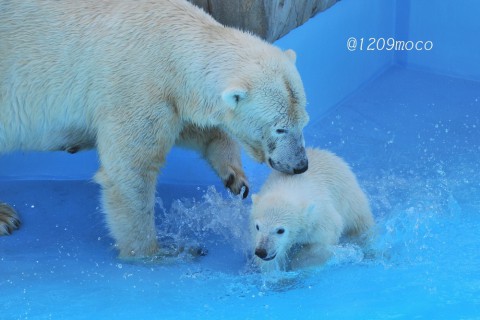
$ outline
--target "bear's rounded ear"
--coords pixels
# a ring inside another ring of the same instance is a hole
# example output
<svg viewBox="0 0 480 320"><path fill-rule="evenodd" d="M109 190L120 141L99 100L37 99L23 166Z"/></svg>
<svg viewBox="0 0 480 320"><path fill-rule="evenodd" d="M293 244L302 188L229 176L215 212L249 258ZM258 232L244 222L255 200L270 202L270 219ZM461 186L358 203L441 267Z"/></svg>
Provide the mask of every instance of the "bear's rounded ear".
<svg viewBox="0 0 480 320"><path fill-rule="evenodd" d="M285 55L288 57L291 62L295 64L296 62L296 52L294 50L290 49L284 51Z"/></svg>
<svg viewBox="0 0 480 320"><path fill-rule="evenodd" d="M243 88L239 87L230 87L232 88L228 88L222 92L222 98L225 103L232 108L235 108L238 104L241 101L246 98L247 94L247 90Z"/></svg>

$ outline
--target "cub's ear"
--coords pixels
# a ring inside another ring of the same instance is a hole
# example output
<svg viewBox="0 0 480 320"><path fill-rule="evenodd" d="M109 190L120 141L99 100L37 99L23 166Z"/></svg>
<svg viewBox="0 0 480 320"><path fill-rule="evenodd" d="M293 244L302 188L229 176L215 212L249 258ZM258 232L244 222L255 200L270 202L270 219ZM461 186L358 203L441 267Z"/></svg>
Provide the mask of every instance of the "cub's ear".
<svg viewBox="0 0 480 320"><path fill-rule="evenodd" d="M239 87L230 87L232 88L228 88L222 92L222 98L225 103L232 108L233 108L237 107L238 103L247 97L247 90L243 88Z"/></svg>
<svg viewBox="0 0 480 320"><path fill-rule="evenodd" d="M296 54L294 50L290 49L284 51L285 55L289 58L291 62L295 64L296 62Z"/></svg>

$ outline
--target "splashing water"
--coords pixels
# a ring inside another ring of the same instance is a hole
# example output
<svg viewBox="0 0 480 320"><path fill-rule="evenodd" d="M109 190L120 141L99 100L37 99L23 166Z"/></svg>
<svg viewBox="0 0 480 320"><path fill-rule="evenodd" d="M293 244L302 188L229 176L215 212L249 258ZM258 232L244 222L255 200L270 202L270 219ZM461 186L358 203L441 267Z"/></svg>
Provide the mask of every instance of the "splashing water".
<svg viewBox="0 0 480 320"><path fill-rule="evenodd" d="M160 238L170 237L179 243L194 245L215 245L219 243L224 244L232 248L235 252L243 254L247 256L251 246L249 233L248 222L250 211L250 204L242 200L241 196L234 196L229 193L226 197L221 193L216 191L215 186L209 186L200 200L194 198L174 200L169 210L165 209L161 198L156 199L159 215L158 221L161 223L158 226Z"/></svg>
<svg viewBox="0 0 480 320"><path fill-rule="evenodd" d="M375 235L366 249L346 241L330 248L332 256L324 267L336 267L347 264L367 264L371 263L385 265L420 263L427 260L436 242L440 241L439 231L446 225L445 220L452 219L460 214L462 209L444 182L440 181L401 178L397 179L394 175L387 175L382 180L366 181L365 184L371 193L372 205L376 214L376 224ZM244 257L244 266L239 272L244 274L256 270L251 261L252 247L248 221L252 203L243 201L239 196L225 195L217 191L214 186L209 186L201 199L187 198L174 200L169 209L164 208L162 198L157 198L158 228L161 241L170 238L183 245L197 245L211 247L226 246ZM391 202L392 193L400 193L403 197L395 197L395 202ZM417 190L424 190L420 194Z"/></svg>

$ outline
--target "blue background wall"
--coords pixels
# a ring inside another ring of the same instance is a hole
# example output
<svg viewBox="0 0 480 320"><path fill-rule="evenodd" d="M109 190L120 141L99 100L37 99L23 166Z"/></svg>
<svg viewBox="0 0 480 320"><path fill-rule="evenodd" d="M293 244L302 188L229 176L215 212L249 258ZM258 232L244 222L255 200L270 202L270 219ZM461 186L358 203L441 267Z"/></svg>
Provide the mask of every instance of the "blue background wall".
<svg viewBox="0 0 480 320"><path fill-rule="evenodd" d="M402 65L412 68L423 69L436 73L440 73L480 81L480 1L474 0L451 1L447 0L397 0L397 10L401 15L400 34L413 41L422 40L431 40L435 46L428 54L420 51L410 51L406 54L398 55L398 62Z"/></svg>
<svg viewBox="0 0 480 320"><path fill-rule="evenodd" d="M398 64L405 67L426 69L433 72L480 80L480 21L477 16L480 11L480 0L465 0L454 2L446 0L363 0L342 0L330 9L318 15L301 27L279 40L276 44L284 49L291 48L297 52L297 65L303 79L308 99L308 109L312 124L316 122L337 104L371 80L393 65ZM95 150L72 155L64 153L16 153L0 157L0 179L90 179L98 166ZM161 182L184 184L214 184L220 183L206 163L196 154L188 150L182 150L175 148L170 154L161 175ZM351 37L359 39L394 37L399 40L430 40L435 45L431 51L414 52L374 51L359 50L351 51L347 50L347 40ZM266 166L253 163L248 156L244 156L245 169L251 180L260 179L268 172Z"/></svg>

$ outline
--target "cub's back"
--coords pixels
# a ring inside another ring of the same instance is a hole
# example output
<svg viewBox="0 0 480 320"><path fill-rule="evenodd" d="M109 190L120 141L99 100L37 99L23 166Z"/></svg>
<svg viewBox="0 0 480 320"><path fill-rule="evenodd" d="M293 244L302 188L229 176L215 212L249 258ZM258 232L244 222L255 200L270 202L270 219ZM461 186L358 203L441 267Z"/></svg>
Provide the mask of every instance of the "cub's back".
<svg viewBox="0 0 480 320"><path fill-rule="evenodd" d="M349 166L343 159L328 151L315 149L308 149L307 154L309 161L310 167L308 171L310 176L307 178L313 183L320 184L329 189L328 190L338 213L343 217L345 225L345 234L354 235L362 233L370 228L374 223L368 200L365 194L359 184L356 177Z"/></svg>
<svg viewBox="0 0 480 320"><path fill-rule="evenodd" d="M305 173L294 175L290 175L275 171L270 174L262 188L262 192L278 188L289 188L297 194L299 190L306 189L311 191L316 190L322 193L326 189L335 191L339 193L353 183L357 184L356 179L349 167L344 160L329 151L311 148L307 148L306 151L309 163L308 169Z"/></svg>
<svg viewBox="0 0 480 320"><path fill-rule="evenodd" d="M309 168L305 173L296 175L288 175L277 172L272 172L263 186L260 193L277 193L282 195L295 201L300 198L310 201L328 201L333 204L336 210L343 218L345 225L345 233L353 235L364 232L374 224L368 200L357 181L356 177L348 165L343 159L328 151L318 149L308 148L306 150L309 163Z"/></svg>

